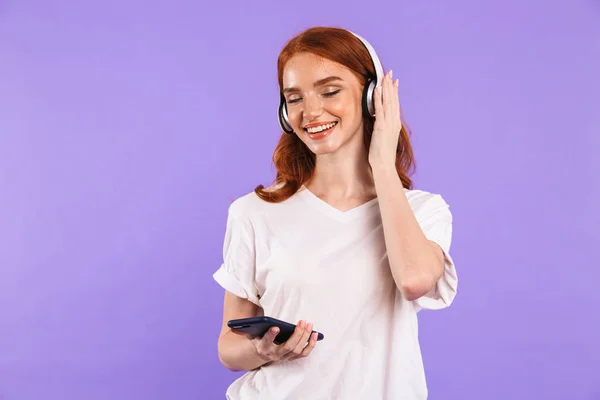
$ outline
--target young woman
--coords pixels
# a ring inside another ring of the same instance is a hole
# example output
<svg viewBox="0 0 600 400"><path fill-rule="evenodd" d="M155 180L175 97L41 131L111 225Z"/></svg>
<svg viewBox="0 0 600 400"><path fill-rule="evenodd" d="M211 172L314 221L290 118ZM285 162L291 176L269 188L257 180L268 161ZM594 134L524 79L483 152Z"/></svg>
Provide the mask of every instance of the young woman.
<svg viewBox="0 0 600 400"><path fill-rule="evenodd" d="M401 119L397 82L390 71L384 75L376 53L364 39L340 28L310 28L289 41L278 58L278 77L281 90L280 123L284 131L273 155L277 173L273 187L258 186L255 191L238 198L229 208L224 249L224 263L213 276L225 291L223 324L218 343L220 362L233 371L249 371L228 387L227 399L427 399L427 390L418 338L417 312L422 309L441 309L451 304L457 291L457 276L449 251L453 220L447 204L440 195L413 189L409 174L415 165L407 130ZM284 344L275 344L276 327L260 338L248 336L227 328L228 320L263 315L298 324L294 333ZM318 342L312 330L324 333L324 339Z"/></svg>

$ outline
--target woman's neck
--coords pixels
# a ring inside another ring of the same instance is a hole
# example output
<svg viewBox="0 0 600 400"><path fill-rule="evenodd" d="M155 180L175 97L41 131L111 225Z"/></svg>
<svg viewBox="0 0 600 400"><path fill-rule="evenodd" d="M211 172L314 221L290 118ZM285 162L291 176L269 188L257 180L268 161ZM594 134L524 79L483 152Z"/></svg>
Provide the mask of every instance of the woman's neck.
<svg viewBox="0 0 600 400"><path fill-rule="evenodd" d="M322 155L317 157L315 169L311 179L304 184L311 192L324 197L332 199L357 198L370 198L375 196L375 189L374 182L366 151L361 151L347 152L339 151L333 154Z"/></svg>

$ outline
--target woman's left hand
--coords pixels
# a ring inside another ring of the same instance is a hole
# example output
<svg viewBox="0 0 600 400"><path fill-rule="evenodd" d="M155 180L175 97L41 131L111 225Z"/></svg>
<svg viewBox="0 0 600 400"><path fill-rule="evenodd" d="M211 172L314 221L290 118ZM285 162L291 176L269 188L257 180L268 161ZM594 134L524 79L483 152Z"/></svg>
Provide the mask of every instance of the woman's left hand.
<svg viewBox="0 0 600 400"><path fill-rule="evenodd" d="M399 136L402 125L400 114L400 107L398 93L398 80L392 81L392 71L389 71L384 77L382 81L381 87L376 88L374 95L375 111L375 119L368 160L371 167L380 166L386 166L395 167L396 157L396 151L398 144Z"/></svg>

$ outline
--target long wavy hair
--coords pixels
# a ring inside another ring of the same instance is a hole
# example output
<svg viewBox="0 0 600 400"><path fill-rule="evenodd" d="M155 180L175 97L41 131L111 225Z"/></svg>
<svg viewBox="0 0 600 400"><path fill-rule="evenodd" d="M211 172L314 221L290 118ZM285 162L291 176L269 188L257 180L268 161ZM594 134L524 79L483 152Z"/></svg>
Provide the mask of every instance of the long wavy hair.
<svg viewBox="0 0 600 400"><path fill-rule="evenodd" d="M350 69L357 77L363 86L368 79L372 79L376 77L374 66L367 50L359 39L346 30L332 27L313 27L302 32L290 40L280 52L277 65L279 86L282 91L283 81L283 70L287 62L298 53L307 52L343 65ZM283 132L273 153L273 160L277 173L272 187L266 188L262 185L258 185L255 189L255 193L263 200L274 203L282 202L295 194L304 183L309 180L315 170L316 156L296 135ZM415 164L410 138L410 133L403 120L396 152L396 169L404 187L412 189L412 181L409 176L414 172ZM363 124L364 130L364 144L369 150L374 124L374 118L370 116L364 116Z"/></svg>

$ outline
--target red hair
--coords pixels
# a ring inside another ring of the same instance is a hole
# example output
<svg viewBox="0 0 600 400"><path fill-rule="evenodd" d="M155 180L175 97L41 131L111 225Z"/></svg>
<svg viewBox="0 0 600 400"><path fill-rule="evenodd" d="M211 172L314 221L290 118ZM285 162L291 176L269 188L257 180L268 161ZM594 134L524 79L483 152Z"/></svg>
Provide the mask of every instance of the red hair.
<svg viewBox="0 0 600 400"><path fill-rule="evenodd" d="M290 40L282 50L278 58L277 66L279 87L283 86L283 70L287 62L297 53L308 52L340 64L350 69L357 77L363 86L368 78L374 79L376 75L370 55L360 40L351 33L343 29L328 27L315 27L306 30ZM263 200L275 203L283 201L294 195L303 184L312 176L315 167L316 157L300 139L294 134L288 134L283 132L273 154L273 162L277 171L274 183L275 188L267 189L262 185L258 185L255 189L255 193ZM410 133L403 121L396 152L396 169L404 187L412 189L412 181L408 175L414 171L415 163L410 139ZM364 144L369 150L374 122L374 118L367 115L364 119Z"/></svg>

